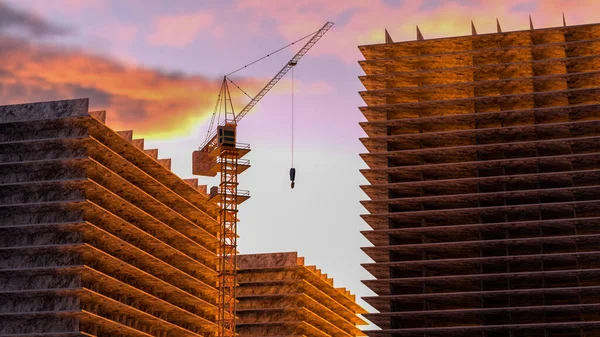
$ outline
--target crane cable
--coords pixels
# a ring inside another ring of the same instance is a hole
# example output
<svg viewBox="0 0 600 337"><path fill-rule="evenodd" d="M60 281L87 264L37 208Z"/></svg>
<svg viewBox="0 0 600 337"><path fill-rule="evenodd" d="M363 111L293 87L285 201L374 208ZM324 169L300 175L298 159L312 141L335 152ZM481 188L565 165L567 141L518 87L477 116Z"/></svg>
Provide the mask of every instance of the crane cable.
<svg viewBox="0 0 600 337"><path fill-rule="evenodd" d="M245 95L249 98L252 99L253 97L251 96L246 92L238 85L232 81L229 77L226 77L227 80L231 83L239 90Z"/></svg>
<svg viewBox="0 0 600 337"><path fill-rule="evenodd" d="M239 90L245 95L251 99L253 98L239 86L228 77L250 66L283 50L289 47L314 35L320 31L318 30L305 36L292 42L287 45L276 50L260 58L233 71L226 75L225 74L225 79L231 83ZM220 92L217 100L217 104L213 113L211 120L210 125L207 131L207 138L206 143L210 139L210 135L215 118L215 115L217 115L217 126L220 121L220 99L222 92Z"/></svg>
<svg viewBox="0 0 600 337"><path fill-rule="evenodd" d="M295 179L294 156L294 67L295 69L294 65L291 69L292 82L291 85L292 92L291 95L291 167L290 172L291 188L293 189L295 185Z"/></svg>
<svg viewBox="0 0 600 337"><path fill-rule="evenodd" d="M291 166L294 167L294 68L292 66L291 72L292 78L291 91L292 89L291 102Z"/></svg>
<svg viewBox="0 0 600 337"><path fill-rule="evenodd" d="M320 31L318 30L305 36L299 39L292 42L287 45L276 50L248 64L233 71L226 75L224 76L227 77L244 69L256 63L289 47L316 34L316 33Z"/></svg>

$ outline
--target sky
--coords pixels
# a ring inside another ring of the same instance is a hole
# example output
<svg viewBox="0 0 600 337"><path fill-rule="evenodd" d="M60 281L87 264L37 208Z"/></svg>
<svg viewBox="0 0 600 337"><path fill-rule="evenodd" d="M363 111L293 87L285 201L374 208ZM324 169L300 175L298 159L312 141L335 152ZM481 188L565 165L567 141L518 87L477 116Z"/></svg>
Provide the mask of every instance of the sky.
<svg viewBox="0 0 600 337"><path fill-rule="evenodd" d="M107 124L115 130L134 130L134 138L146 138L146 148L159 148L159 158L172 158L172 170L183 178L191 178L191 153L204 141L223 75L236 69L320 28L328 20L336 24L302 59L294 71L294 165L297 171L296 188L290 190L292 85L290 73L238 124L238 141L251 144L252 151L247 157L253 166L240 176L240 189L250 190L251 199L240 205L239 248L241 253L294 251L335 279L335 286L348 288L359 297L374 294L360 282L373 277L359 265L371 261L359 248L371 245L359 232L370 228L359 216L367 212L359 202L368 199L358 186L368 184L358 170L367 167L358 154L366 151L358 139L365 136L358 123L365 120L357 107L365 105L357 92L364 90L358 78L363 73L357 62L363 59L357 45L383 43L386 28L395 42L415 40L417 24L426 39L471 34L471 19L480 34L496 32L496 17L504 31L529 29L529 14L536 28L561 26L563 11L568 25L594 23L600 8L600 1L568 0L552 1L494 0L300 0L290 1L238 0L0 0L0 105L88 97L91 109L107 109ZM252 97L283 67L298 49L289 48L230 77ZM232 88L236 110L240 110L249 100ZM216 179L200 177L200 184L217 185ZM359 298L358 302L370 311L374 310Z"/></svg>

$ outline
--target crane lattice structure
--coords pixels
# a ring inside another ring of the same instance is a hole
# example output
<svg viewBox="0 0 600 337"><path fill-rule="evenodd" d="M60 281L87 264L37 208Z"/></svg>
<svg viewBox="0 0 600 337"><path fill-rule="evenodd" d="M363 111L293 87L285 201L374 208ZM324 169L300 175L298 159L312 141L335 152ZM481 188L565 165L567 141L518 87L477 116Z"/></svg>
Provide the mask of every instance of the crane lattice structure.
<svg viewBox="0 0 600 337"><path fill-rule="evenodd" d="M211 188L210 198L218 202L221 210L220 215L220 239L218 272L219 272L218 288L219 292L217 321L218 325L218 337L235 337L237 269L236 259L237 255L237 237L238 205L249 198L249 191L238 190L238 175L250 167L249 161L242 159L250 150L249 144L237 143L236 130L239 122L269 91L322 37L334 24L328 21L320 30L306 37L313 36L294 56L239 113L235 114L228 85L228 81L235 85L228 76L232 74L224 76L221 88L207 134L207 138L197 151L193 151L193 174L213 177L220 173L220 183L218 187ZM219 121L222 113L223 121ZM215 124L215 117L218 118Z"/></svg>

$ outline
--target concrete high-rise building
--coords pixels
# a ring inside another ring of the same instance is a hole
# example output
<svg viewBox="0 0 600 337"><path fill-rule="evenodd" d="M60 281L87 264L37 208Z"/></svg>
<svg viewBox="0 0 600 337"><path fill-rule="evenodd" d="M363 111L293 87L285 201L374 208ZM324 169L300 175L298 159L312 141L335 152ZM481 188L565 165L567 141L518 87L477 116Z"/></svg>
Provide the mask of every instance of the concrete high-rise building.
<svg viewBox="0 0 600 337"><path fill-rule="evenodd" d="M362 172L371 185L362 187L371 200L363 203L370 213L363 217L372 229L363 233L374 245L363 250L375 261L364 266L377 279L364 282L377 294L364 299L380 312L365 316L383 329L368 332L368 336L503 336L600 336L600 23L501 33L478 34L473 26L473 35L426 40L419 31L416 41L394 43L386 31L386 43L359 47L366 60L360 62L366 75L359 78L367 90L360 93L366 103L361 109L367 120L362 126L368 136L362 140L369 153L361 155L370 168Z"/></svg>
<svg viewBox="0 0 600 337"><path fill-rule="evenodd" d="M218 222L218 208L197 185L197 180L184 181L170 171L170 159L157 159L157 150L144 150L143 139L132 139L132 131L116 133L104 124L104 112L88 112L88 99L5 106L0 106L0 336L150 336L163 337L214 336L216 329Z"/></svg>
<svg viewBox="0 0 600 337"><path fill-rule="evenodd" d="M198 186L197 179L183 180L170 171L170 159L158 159L157 149L144 149L144 139L133 139L133 131L115 132L105 125L105 111L89 112L87 99L4 106L0 106L0 337L83 336L112 336L161 337L216 336L217 295L218 205L206 195L206 186ZM332 279L313 266L306 266L296 253L239 255L238 330L240 337L261 336L363 336L357 325L366 324L356 314L367 313L354 302L356 297L344 288L334 288Z"/></svg>
<svg viewBox="0 0 600 337"><path fill-rule="evenodd" d="M355 296L343 288L334 288L333 280L314 266L304 266L304 258L299 258L296 253L270 253L268 254L255 254L238 256L238 277L239 287L237 291L238 304L237 311L237 331L240 337L256 337L313 336L317 337L336 336L365 336L356 326L367 324L356 315L367 312L355 303Z"/></svg>

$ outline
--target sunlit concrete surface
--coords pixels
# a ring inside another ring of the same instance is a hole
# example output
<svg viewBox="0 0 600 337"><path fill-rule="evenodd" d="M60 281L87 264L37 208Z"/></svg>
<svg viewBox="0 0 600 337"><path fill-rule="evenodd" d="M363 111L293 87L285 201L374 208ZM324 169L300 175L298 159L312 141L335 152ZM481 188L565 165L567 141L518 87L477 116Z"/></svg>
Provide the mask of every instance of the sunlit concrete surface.
<svg viewBox="0 0 600 337"><path fill-rule="evenodd" d="M359 47L365 58L360 63L366 75L359 78L367 90L359 92L367 105L360 108L367 120L362 126L368 136L361 140L369 152L361 155L370 168L362 171L371 184L362 187L371 199L362 203L371 213L363 216L372 229L363 233L375 245L363 249L375 262L364 265L377 279L364 282L378 295L363 298L380 312L365 316L383 329L368 332L368 336L478 336L600 336L600 24L534 29L503 33L499 24L498 33L478 35L474 26L470 36L430 39L418 33L417 40L397 43L386 33L386 43Z"/></svg>
<svg viewBox="0 0 600 337"><path fill-rule="evenodd" d="M251 254L238 256L238 279L239 287L237 291L238 304L237 313L237 331L240 337L267 336L364 336L357 326L367 324L356 314L363 314L367 312L356 304L354 295L344 288L334 288L333 280L314 266L305 266L303 258L294 253L289 253Z"/></svg>
<svg viewBox="0 0 600 337"><path fill-rule="evenodd" d="M205 186L197 186L197 180L183 180L171 172L169 159L158 159L158 150L144 149L144 139L133 139L132 131L115 132L104 124L105 112L88 112L88 99L5 106L0 106L0 336L214 336L215 331L218 231L218 207L207 199Z"/></svg>

